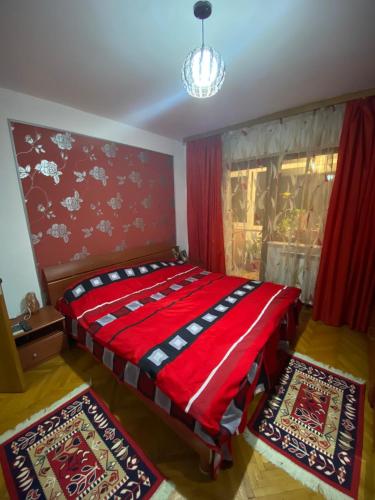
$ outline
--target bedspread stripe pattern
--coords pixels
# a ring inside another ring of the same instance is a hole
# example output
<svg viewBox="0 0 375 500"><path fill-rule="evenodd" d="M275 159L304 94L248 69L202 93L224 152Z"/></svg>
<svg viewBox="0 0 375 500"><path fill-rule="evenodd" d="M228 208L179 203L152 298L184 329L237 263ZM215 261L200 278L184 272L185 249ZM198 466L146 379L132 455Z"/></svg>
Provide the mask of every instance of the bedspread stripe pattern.
<svg viewBox="0 0 375 500"><path fill-rule="evenodd" d="M172 362L187 349L203 334L218 321L224 317L238 303L259 287L262 282L249 280L235 289L231 293L220 300L204 311L199 315L192 319L160 343L155 345L147 352L143 355L138 364L145 372L149 373L152 377L156 377L157 373L167 364Z"/></svg>
<svg viewBox="0 0 375 500"><path fill-rule="evenodd" d="M111 353L99 343L73 319L68 317L66 323L68 333L73 336L80 346L92 353L98 361L102 363L111 370L118 380L135 389L161 409L171 416L179 420L210 447L216 451L221 453L223 444L227 442L230 437L238 432L242 432L247 422L245 411L250 394L270 389L270 381L263 359L263 352L261 352L253 363L237 394L230 402L221 419L219 432L211 433L202 426L193 416L177 406L156 384L154 379L137 366L121 357ZM294 316L292 309L285 317L285 323L287 323L287 317Z"/></svg>
<svg viewBox="0 0 375 500"><path fill-rule="evenodd" d="M188 279L184 279L164 288L162 288L156 293L151 289L149 292L150 295L140 298L136 301L131 302L118 308L110 313L103 316L94 321L90 327L89 331L93 336L105 325L121 317L131 313L135 308L142 307L147 304L154 301L159 301L183 287L188 285L193 282L201 280L208 273L204 272L199 272L201 273L191 275Z"/></svg>
<svg viewBox="0 0 375 500"><path fill-rule="evenodd" d="M139 277L149 274L166 267L174 267L184 264L184 262L180 260L178 261L163 261L148 263L133 267L110 269L106 271L88 278L67 289L64 294L64 298L68 303L78 299L95 288L103 287L112 283Z"/></svg>
<svg viewBox="0 0 375 500"><path fill-rule="evenodd" d="M140 274L129 279L115 280L105 285L94 286L93 279L113 271L108 270L84 281L91 283L92 288L69 302L65 297L60 304L60 310L67 316L78 321L76 330L81 329L86 332L84 342L87 349L94 351L96 344L101 346L103 363L112 368L115 358L125 359L129 372L146 371L154 376L156 387L172 401L181 412L187 411L211 437L220 433L222 420L229 406L240 390L252 365L293 305L298 301L299 289L269 283L252 282L243 278L226 276L205 271L189 264L177 263L154 268L152 263L148 263L149 272L142 272L142 265L137 267ZM74 284L71 290L85 288L82 282ZM277 364L276 355L269 357L269 365ZM117 313L126 310L126 314Z"/></svg>

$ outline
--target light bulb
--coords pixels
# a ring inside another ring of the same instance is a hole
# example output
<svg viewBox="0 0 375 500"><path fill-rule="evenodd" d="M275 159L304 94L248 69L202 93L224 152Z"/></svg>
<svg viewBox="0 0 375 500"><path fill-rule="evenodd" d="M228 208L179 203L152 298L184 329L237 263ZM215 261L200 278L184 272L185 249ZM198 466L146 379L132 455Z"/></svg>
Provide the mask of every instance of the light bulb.
<svg viewBox="0 0 375 500"><path fill-rule="evenodd" d="M202 48L202 50L196 52L191 61L192 71L192 77L195 85L201 86L208 86L212 84L217 76L218 70L218 64L216 58L211 56L210 50L206 48Z"/></svg>

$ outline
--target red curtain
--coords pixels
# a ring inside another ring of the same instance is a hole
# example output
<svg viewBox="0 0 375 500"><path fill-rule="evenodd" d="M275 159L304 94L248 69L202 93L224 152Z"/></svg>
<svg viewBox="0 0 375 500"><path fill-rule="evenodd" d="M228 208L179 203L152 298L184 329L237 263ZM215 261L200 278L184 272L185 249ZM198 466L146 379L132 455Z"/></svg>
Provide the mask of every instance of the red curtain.
<svg viewBox="0 0 375 500"><path fill-rule="evenodd" d="M225 262L223 232L221 192L222 168L222 148L220 135L188 142L187 147L187 208L189 249L190 259L211 271L225 273Z"/></svg>
<svg viewBox="0 0 375 500"><path fill-rule="evenodd" d="M334 326L345 324L356 330L366 331L369 321L370 311L374 296L375 283L375 96L362 100L352 101L347 104L340 142L337 170L331 197L328 213L315 295L313 318Z"/></svg>

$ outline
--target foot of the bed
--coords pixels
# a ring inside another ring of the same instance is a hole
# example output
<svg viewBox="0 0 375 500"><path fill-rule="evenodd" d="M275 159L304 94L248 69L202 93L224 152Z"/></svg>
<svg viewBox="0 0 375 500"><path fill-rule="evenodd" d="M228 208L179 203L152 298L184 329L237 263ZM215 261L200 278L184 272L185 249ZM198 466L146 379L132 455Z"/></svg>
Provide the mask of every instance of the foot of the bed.
<svg viewBox="0 0 375 500"><path fill-rule="evenodd" d="M199 457L199 469L202 474L207 475L211 475L211 457L212 455L211 450L207 450L207 453L202 453Z"/></svg>
<svg viewBox="0 0 375 500"><path fill-rule="evenodd" d="M208 448L201 453L200 454L199 469L201 473L207 476L209 476L210 479L214 480L217 478L218 472L217 468L214 467L214 453Z"/></svg>

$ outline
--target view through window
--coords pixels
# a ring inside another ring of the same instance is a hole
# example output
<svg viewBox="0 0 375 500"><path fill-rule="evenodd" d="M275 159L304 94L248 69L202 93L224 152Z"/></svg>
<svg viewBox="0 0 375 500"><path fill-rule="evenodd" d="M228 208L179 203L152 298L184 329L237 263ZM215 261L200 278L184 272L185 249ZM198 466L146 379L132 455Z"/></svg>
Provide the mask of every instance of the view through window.
<svg viewBox="0 0 375 500"><path fill-rule="evenodd" d="M282 158L269 158L262 160L233 164L231 174L232 214L233 234L232 257L234 273L254 279L264 279L270 252L287 253L294 258L321 247L327 210L337 163L337 151L316 155L286 155Z"/></svg>

